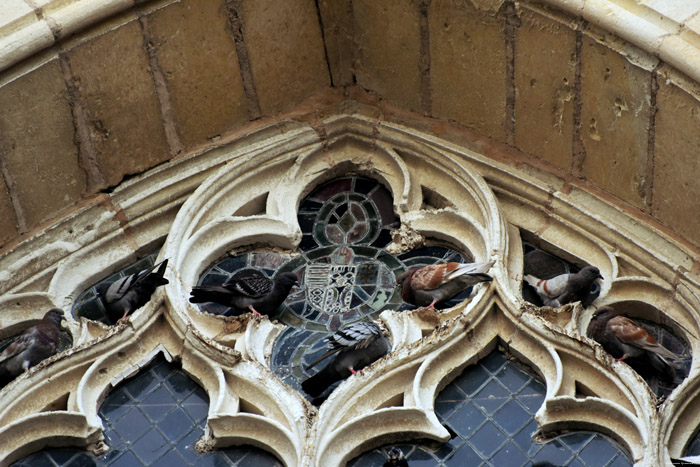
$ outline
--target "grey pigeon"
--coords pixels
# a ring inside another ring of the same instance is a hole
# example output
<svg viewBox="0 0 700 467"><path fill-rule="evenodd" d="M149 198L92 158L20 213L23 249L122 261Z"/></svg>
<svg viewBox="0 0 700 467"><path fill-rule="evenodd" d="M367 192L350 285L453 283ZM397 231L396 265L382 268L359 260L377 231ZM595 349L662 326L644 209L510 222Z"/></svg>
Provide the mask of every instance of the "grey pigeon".
<svg viewBox="0 0 700 467"><path fill-rule="evenodd" d="M599 308L599 312L592 320L588 329L589 336L602 345L606 352L619 361L626 360L634 370L643 375L656 374L667 380L675 380L675 371L681 367L672 361L682 360L679 356L664 347L648 332L632 319L619 315L612 307L606 306Z"/></svg>
<svg viewBox="0 0 700 467"><path fill-rule="evenodd" d="M465 263L451 262L421 267L412 267L397 277L397 284L401 286L401 294L404 301L411 304L431 308L436 304L450 299L477 283L491 281L492 277L486 274L495 262L489 261L480 263Z"/></svg>
<svg viewBox="0 0 700 467"><path fill-rule="evenodd" d="M21 334L0 353L0 386L4 386L25 371L47 358L58 353L61 330L61 322L65 314L62 310L54 308L48 311L39 323L27 329Z"/></svg>
<svg viewBox="0 0 700 467"><path fill-rule="evenodd" d="M121 278L110 284L102 284L98 286L97 291L107 311L107 315L113 324L121 321L126 318L128 314L140 308L149 301L156 288L170 282L163 277L167 267L168 259L160 263L134 274Z"/></svg>
<svg viewBox="0 0 700 467"><path fill-rule="evenodd" d="M408 463L403 453L400 449L396 447L392 447L387 454L387 461L383 465L383 467L409 467Z"/></svg>
<svg viewBox="0 0 700 467"><path fill-rule="evenodd" d="M217 286L197 286L193 287L189 301L195 303L213 302L242 310L251 310L257 319L263 314L269 315L277 310L287 297L291 289L298 281L296 274L289 272L285 272L278 275L272 280L256 269L245 269L235 273L224 284Z"/></svg>
<svg viewBox="0 0 700 467"><path fill-rule="evenodd" d="M321 370L313 376L304 381L301 386L306 393L313 397L319 396L332 384L356 373L388 353L391 349L391 344L374 322L359 322L346 326L327 338L327 342L331 344L332 349L307 367L308 370L324 359L334 355L333 359Z"/></svg>
<svg viewBox="0 0 700 467"><path fill-rule="evenodd" d="M576 301L584 300L596 279L603 279L597 267L587 266L576 273L562 274L550 279L540 279L532 275L525 275L526 282L535 289L545 306L558 307Z"/></svg>

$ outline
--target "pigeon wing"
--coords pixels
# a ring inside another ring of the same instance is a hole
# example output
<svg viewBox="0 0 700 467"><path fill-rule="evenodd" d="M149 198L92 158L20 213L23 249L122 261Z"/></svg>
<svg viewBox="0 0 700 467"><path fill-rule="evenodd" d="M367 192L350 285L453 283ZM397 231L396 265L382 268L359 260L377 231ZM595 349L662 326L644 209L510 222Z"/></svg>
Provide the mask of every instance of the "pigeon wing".
<svg viewBox="0 0 700 467"><path fill-rule="evenodd" d="M265 276L261 272L243 271L244 272L235 274L228 279L224 285L228 289L243 296L254 298L258 298L270 293L274 285L273 281Z"/></svg>
<svg viewBox="0 0 700 467"><path fill-rule="evenodd" d="M678 360L681 358L664 347L648 332L631 319L623 316L616 316L609 321L608 325L617 338L625 344L643 349L655 353L672 360Z"/></svg>

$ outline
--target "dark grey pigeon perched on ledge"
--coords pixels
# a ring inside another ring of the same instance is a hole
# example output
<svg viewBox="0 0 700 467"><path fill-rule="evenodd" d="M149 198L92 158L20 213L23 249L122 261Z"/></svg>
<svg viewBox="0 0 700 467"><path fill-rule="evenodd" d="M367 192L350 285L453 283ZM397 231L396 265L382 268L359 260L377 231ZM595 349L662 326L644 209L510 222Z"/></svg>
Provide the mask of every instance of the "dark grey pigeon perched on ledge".
<svg viewBox="0 0 700 467"><path fill-rule="evenodd" d="M596 279L603 279L597 267L587 266L576 273L562 274L550 279L540 279L532 275L525 275L525 281L535 289L545 306L558 307L573 302L582 300L586 297Z"/></svg>
<svg viewBox="0 0 700 467"><path fill-rule="evenodd" d="M128 314L140 308L149 301L156 288L170 282L163 277L167 267L168 259L162 262L139 272L122 278L110 284L103 284L98 287L97 291L104 305L110 320L114 324L126 318Z"/></svg>
<svg viewBox="0 0 700 467"><path fill-rule="evenodd" d="M374 322L360 322L346 326L327 338L331 345L332 349L308 366L307 371L322 360L331 356L336 355L326 366L315 375L304 381L301 386L306 393L313 397L318 397L332 384L356 373L388 353L391 349L391 344Z"/></svg>
<svg viewBox="0 0 700 467"><path fill-rule="evenodd" d="M16 337L14 341L0 353L0 386L4 386L25 371L47 358L59 352L59 344L61 329L61 322L65 314L62 310L54 308L48 311L39 323L27 329L23 333Z"/></svg>
<svg viewBox="0 0 700 467"><path fill-rule="evenodd" d="M268 278L261 272L255 269L246 269L235 272L224 284L217 286L193 286L189 302L194 303L212 302L239 309L242 313L246 310L252 311L255 317L259 319L262 314L268 315L275 312L288 296L291 289L299 280L293 272L285 272L278 275L273 279Z"/></svg>

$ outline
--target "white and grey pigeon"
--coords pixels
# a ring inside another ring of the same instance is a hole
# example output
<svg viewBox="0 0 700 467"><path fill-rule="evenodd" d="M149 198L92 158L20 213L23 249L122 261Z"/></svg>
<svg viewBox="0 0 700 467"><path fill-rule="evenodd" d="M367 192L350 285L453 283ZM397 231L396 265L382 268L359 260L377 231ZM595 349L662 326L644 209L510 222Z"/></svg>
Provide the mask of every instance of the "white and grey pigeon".
<svg viewBox="0 0 700 467"><path fill-rule="evenodd" d="M305 368L309 370L321 361L334 355L333 359L320 371L302 383L302 389L312 397L318 397L332 384L360 371L364 368L388 353L391 349L391 345L377 324L370 322L357 322L344 327L326 339L332 348L318 359Z"/></svg>
<svg viewBox="0 0 700 467"><path fill-rule="evenodd" d="M0 386L4 386L25 371L47 358L58 353L61 330L61 325L64 315L62 310L54 308L48 311L39 323L27 329L10 343L0 354Z"/></svg>
<svg viewBox="0 0 700 467"><path fill-rule="evenodd" d="M296 274L289 272L280 273L274 279L270 279L257 269L244 269L234 273L223 285L211 286L193 286L189 302L194 303L212 302L242 310L251 310L256 318L260 318L261 314L270 314L276 311L289 294L291 289L298 281Z"/></svg>
<svg viewBox="0 0 700 467"><path fill-rule="evenodd" d="M598 268L590 266L586 266L578 272L559 275L550 279L540 279L532 275L525 275L525 281L534 288L545 306L558 307L576 301L582 300L587 296L590 289L595 280L602 279Z"/></svg>
<svg viewBox="0 0 700 467"><path fill-rule="evenodd" d="M104 305L110 320L114 324L123 320L130 313L145 305L150 299L156 288L170 282L163 277L167 267L168 259L149 268L117 280L111 283L98 286L97 291Z"/></svg>

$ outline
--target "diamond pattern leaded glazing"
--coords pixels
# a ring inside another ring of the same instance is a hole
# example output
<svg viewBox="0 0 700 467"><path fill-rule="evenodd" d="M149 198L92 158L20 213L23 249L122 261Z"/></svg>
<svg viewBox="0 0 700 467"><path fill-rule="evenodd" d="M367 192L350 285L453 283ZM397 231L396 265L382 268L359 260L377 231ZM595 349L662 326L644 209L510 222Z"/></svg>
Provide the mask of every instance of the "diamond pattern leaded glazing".
<svg viewBox="0 0 700 467"><path fill-rule="evenodd" d="M519 364L509 360L501 353L495 351L475 365L468 368L440 392L435 401L435 413L453 437L444 444L429 440L382 447L365 453L352 460L347 467L380 467L386 462L388 449L393 446L401 449L411 467L422 466L454 467L483 465L495 467L504 466L523 466L547 462L559 466L628 466L632 464L625 451L609 438L599 433L579 432L563 435L541 444L534 439L538 429L534 416L544 400L546 389L539 379Z"/></svg>
<svg viewBox="0 0 700 467"><path fill-rule="evenodd" d="M85 451L74 449L51 449L35 453L12 465L18 467L32 467L125 466L184 466L188 465L240 467L249 466L283 466L273 455L252 446L233 447L202 454L195 449L195 444L202 437L207 418L209 401L206 392L179 369L162 358L158 358L136 376L120 384L111 391L101 406L99 413L105 424L105 441L111 449L101 456L97 457Z"/></svg>

